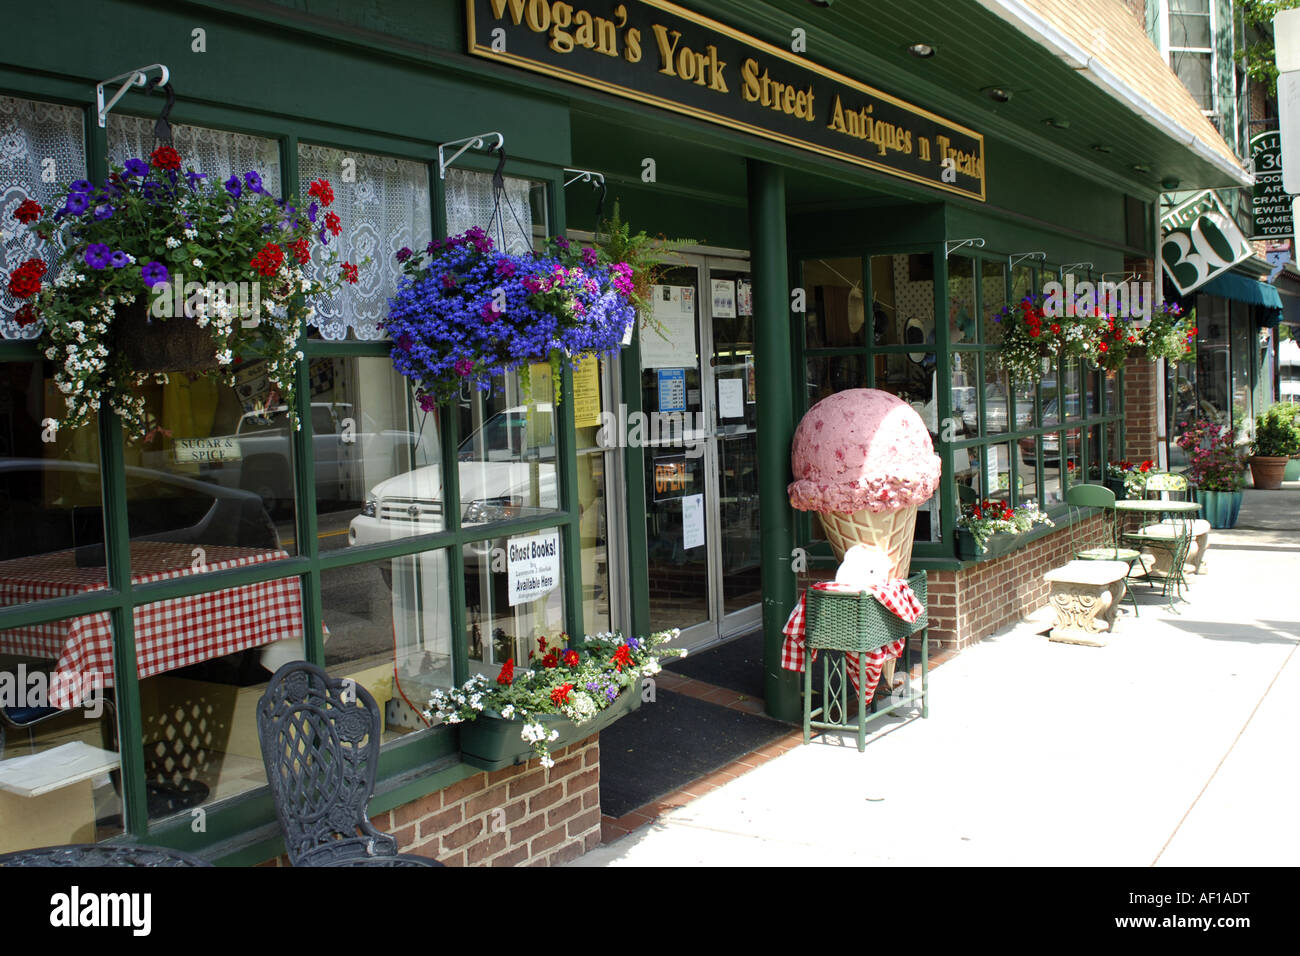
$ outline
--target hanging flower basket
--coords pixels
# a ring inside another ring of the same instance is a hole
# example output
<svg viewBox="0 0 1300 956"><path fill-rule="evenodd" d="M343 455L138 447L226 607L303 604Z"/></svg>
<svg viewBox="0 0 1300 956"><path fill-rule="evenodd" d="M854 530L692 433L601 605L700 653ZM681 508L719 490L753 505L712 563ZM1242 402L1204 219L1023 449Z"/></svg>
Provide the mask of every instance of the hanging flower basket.
<svg viewBox="0 0 1300 956"><path fill-rule="evenodd" d="M219 183L191 169L183 172L183 158L173 147L161 146L146 161L130 158L99 186L82 179L67 184L58 194L61 205L50 213L30 199L17 206L13 216L44 240L51 263L33 257L12 273L8 292L25 303L14 316L21 325L44 321L40 350L55 366L54 383L66 403L58 428L86 425L104 402L119 415L129 435L142 436L151 429L138 388L156 376L175 371L229 375L238 356L257 355L286 401L297 427L293 390L303 300L358 279L358 267L326 253L312 270L313 250L342 232L340 217L327 210L335 197L328 181L312 182L306 203L273 198L255 170Z"/></svg>
<svg viewBox="0 0 1300 956"><path fill-rule="evenodd" d="M422 409L453 400L466 382L487 390L493 377L537 363L548 363L556 380L555 396L562 395L557 382L563 368L575 366L585 353L615 353L634 319L632 270L625 262L611 263L598 248L578 249L560 236L551 240L542 254L517 255L500 252L482 229L475 228L446 240L433 240L422 254L403 249L396 253L406 275L390 302L385 328L393 342L391 354L395 369L413 380Z"/></svg>

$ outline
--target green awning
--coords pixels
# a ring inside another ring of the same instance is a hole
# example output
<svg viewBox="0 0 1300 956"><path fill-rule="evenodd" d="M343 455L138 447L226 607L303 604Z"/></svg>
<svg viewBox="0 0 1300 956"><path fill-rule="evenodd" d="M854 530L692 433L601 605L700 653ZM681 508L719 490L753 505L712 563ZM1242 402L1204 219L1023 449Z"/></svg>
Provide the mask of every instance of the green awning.
<svg viewBox="0 0 1300 956"><path fill-rule="evenodd" d="M1232 272L1224 272L1195 290L1200 294L1230 299L1279 311L1283 308L1281 298L1275 287Z"/></svg>

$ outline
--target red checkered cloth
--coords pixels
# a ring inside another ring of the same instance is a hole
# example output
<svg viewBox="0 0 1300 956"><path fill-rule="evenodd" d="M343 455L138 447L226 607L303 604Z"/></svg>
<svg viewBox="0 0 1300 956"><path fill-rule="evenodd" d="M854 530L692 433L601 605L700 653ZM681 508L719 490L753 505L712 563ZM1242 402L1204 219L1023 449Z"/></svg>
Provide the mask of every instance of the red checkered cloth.
<svg viewBox="0 0 1300 956"><path fill-rule="evenodd" d="M287 577L138 606L133 615L139 678L144 678L282 639L302 637L302 618L299 578ZM51 682L50 705L65 709L76 707L90 688L112 685L113 665L110 615L106 611L58 621L0 630L0 652L56 660L56 679ZM168 542L136 541L130 545L133 585L287 559L288 552L211 545L201 546ZM104 567L76 568L73 550L0 562L0 605L13 605L107 588Z"/></svg>
<svg viewBox="0 0 1300 956"><path fill-rule="evenodd" d="M803 672L805 660L805 617L806 591L800 597L783 630L786 637L782 649L782 665L784 669ZM869 590L882 604L908 623L914 622L924 609L912 590L903 579L895 579L880 585L872 585ZM900 656L907 643L905 637L889 644L865 653L865 695L869 699L874 695L885 661ZM852 652L846 652L847 670L855 690L859 689L859 654ZM860 589L838 582L820 582L813 585L814 589L857 593ZM813 655L814 662L818 651L814 648Z"/></svg>

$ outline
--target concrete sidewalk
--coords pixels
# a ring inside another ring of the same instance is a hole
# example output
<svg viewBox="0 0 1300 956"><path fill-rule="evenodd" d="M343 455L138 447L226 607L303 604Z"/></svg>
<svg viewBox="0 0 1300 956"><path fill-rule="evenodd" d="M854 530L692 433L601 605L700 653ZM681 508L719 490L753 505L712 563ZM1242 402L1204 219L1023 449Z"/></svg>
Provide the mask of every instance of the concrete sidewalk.
<svg viewBox="0 0 1300 956"><path fill-rule="evenodd" d="M826 735L788 752L620 839L587 854L572 866L875 864L924 865L1294 865L1300 861L1300 659L1300 485L1278 492L1247 491L1238 528L1212 532L1206 574L1197 577L1179 615L1171 613L1139 584L1140 619L1128 608L1106 648L1050 643L1041 633L1051 624L1048 611L977 643L932 673L930 719L886 720L860 755L851 736Z"/></svg>

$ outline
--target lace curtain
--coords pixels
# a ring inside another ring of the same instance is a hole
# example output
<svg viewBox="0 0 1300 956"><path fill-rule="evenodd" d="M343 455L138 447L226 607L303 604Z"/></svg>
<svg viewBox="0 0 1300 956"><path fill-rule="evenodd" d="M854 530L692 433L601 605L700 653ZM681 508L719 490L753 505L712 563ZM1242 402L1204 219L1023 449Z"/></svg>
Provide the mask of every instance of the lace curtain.
<svg viewBox="0 0 1300 956"><path fill-rule="evenodd" d="M41 253L39 240L30 230L13 220L13 212L24 200L33 199L47 209L52 206L57 188L62 184L86 176L85 142L82 111L70 107L0 96L0 235L0 339L33 339L40 335L44 323L33 323L24 328L11 319L22 303L12 298L7 291L11 271L27 259L41 255L49 262L50 252ZM41 174L45 172L54 182L45 182Z"/></svg>
<svg viewBox="0 0 1300 956"><path fill-rule="evenodd" d="M445 181L446 214L448 235L456 235L476 226L486 229L493 215L494 205L492 178L490 174L452 168L447 171ZM532 183L525 179L506 177L502 210L491 231L491 239L500 246L501 238L498 223L504 223L505 235L505 250L512 254L521 254L532 250L534 241L530 195ZM505 208L507 199L511 208Z"/></svg>
<svg viewBox="0 0 1300 956"><path fill-rule="evenodd" d="M371 263L361 270L358 284L342 286L332 298L317 301L313 322L324 340L344 340L350 331L359 340L376 340L385 337L379 326L387 314L387 300L394 294L402 274L394 254L403 247L420 250L431 240L431 205L427 166L422 163L307 144L299 148L299 179L304 191L311 181L322 178L331 182L336 196L333 208L342 219L345 232L330 244L346 261L357 263L369 256ZM355 182L343 180L345 159L354 162ZM313 247L318 261L323 251L318 245Z"/></svg>
<svg viewBox="0 0 1300 956"><path fill-rule="evenodd" d="M262 178L266 189L276 196L280 195L281 167L278 141L273 139L208 128L172 124L173 145L181 155L183 168L206 174L210 180L223 181L235 174L242 176L249 171L257 171ZM122 166L129 157L146 160L158 145L153 135L156 119L110 114L107 127L107 145L110 166Z"/></svg>

